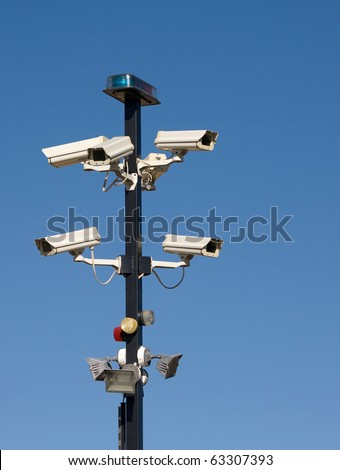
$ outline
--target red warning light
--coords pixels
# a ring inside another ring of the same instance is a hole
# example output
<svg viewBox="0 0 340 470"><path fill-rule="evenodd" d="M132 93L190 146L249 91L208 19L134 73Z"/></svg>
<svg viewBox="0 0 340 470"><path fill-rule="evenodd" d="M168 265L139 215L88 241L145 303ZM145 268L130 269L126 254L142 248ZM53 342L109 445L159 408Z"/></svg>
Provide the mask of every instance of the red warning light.
<svg viewBox="0 0 340 470"><path fill-rule="evenodd" d="M121 328L120 326L115 328L114 327L113 334L115 341L119 342L123 342L124 340L124 333Z"/></svg>

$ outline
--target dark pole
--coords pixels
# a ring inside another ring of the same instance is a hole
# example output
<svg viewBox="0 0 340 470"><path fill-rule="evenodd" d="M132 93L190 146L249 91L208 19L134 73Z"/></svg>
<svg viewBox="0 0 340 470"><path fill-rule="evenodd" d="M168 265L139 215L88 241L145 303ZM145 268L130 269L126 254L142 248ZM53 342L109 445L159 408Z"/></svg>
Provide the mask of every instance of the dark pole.
<svg viewBox="0 0 340 470"><path fill-rule="evenodd" d="M127 403L123 402L119 405L118 410L118 449L121 450L125 450L125 427L126 419L125 412L126 404Z"/></svg>
<svg viewBox="0 0 340 470"><path fill-rule="evenodd" d="M125 262L127 268L125 272L126 286L126 316L135 319L138 323L137 332L126 337L126 364L138 364L137 356L138 350L142 345L142 326L138 321L138 316L142 309L142 279L140 271L145 275L151 274L151 258L142 258L141 207L141 179L138 175L138 182L134 189L125 190ZM125 115L125 135L129 136L134 147L133 154L128 157L126 173L137 175L137 158L141 158L141 106L159 105L156 88L132 74L123 74L107 77L107 88L103 91L110 96L124 103ZM136 384L135 395L124 395L125 405L120 407L119 444L126 450L143 450L143 387L141 379Z"/></svg>
<svg viewBox="0 0 340 470"><path fill-rule="evenodd" d="M126 255L127 259L131 260L131 274L126 275L126 316L138 320L138 314L142 309L142 278L139 279L139 259L142 254L141 229L141 184L140 177L138 177L138 183L135 189L131 191L125 190L125 231ZM143 449L143 393L141 380L136 385L136 391L134 396L126 395L125 450L139 450ZM139 98L135 97L125 99L125 135L130 137L134 147L134 153L128 158L129 173L137 173L137 163L136 159L141 157L141 102ZM126 347L126 358L127 364L132 364L137 362L137 352L142 343L142 325L139 325L137 331L127 340Z"/></svg>

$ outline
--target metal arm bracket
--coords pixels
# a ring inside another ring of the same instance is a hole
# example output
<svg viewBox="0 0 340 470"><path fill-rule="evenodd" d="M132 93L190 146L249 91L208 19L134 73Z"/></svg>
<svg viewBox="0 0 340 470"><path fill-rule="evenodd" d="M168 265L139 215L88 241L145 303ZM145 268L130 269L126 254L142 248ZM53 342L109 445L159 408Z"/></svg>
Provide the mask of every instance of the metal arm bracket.
<svg viewBox="0 0 340 470"><path fill-rule="evenodd" d="M110 266L116 269L118 275L119 274L123 274L121 270L122 264L122 256L120 256L115 259L96 259L92 260L91 258L86 258L80 254L74 256L74 258L73 258L75 262L82 262L90 265L93 266L93 265L98 266Z"/></svg>
<svg viewBox="0 0 340 470"><path fill-rule="evenodd" d="M151 263L152 269L161 268L166 268L175 269L181 267L189 267L190 265L190 261L192 258L192 256L188 255L184 256L181 256L181 261L177 262L159 261L158 261L151 259Z"/></svg>

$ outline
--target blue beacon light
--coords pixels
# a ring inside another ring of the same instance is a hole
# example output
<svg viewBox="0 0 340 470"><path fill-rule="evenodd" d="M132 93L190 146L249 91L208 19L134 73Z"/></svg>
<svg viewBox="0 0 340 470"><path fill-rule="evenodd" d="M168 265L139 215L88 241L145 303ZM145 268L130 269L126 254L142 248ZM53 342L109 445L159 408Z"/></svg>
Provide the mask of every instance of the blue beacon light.
<svg viewBox="0 0 340 470"><path fill-rule="evenodd" d="M157 92L156 88L132 74L122 74L118 75L113 75L108 77L106 86L105 93L118 100L124 103L128 98L139 98L142 106L154 105L161 104L157 96Z"/></svg>

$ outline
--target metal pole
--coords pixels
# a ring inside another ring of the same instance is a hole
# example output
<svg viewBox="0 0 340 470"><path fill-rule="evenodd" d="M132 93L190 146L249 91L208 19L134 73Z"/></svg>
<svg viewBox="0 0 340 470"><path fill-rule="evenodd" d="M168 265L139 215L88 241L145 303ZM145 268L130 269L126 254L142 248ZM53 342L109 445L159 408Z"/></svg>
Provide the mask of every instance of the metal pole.
<svg viewBox="0 0 340 470"><path fill-rule="evenodd" d="M125 450L125 434L126 414L125 409L126 405L124 401L119 405L118 412L118 449L121 450Z"/></svg>
<svg viewBox="0 0 340 470"><path fill-rule="evenodd" d="M140 177L138 177L138 183L134 191L129 191L125 190L125 232L126 256L131 262L131 274L126 275L126 316L136 319L138 322L138 314L142 309L142 278L139 279L139 259L142 254L141 231L141 184ZM125 450L139 450L143 449L143 395L142 384L140 380L136 385L135 396L126 395L126 415L125 432L126 436L125 445ZM132 97L125 100L125 135L129 136L134 146L134 153L128 158L129 173L137 173L137 163L136 159L141 156L141 102L139 98ZM142 343L142 325L139 325L137 331L127 340L126 347L126 359L128 364L132 364L137 362L137 352Z"/></svg>

